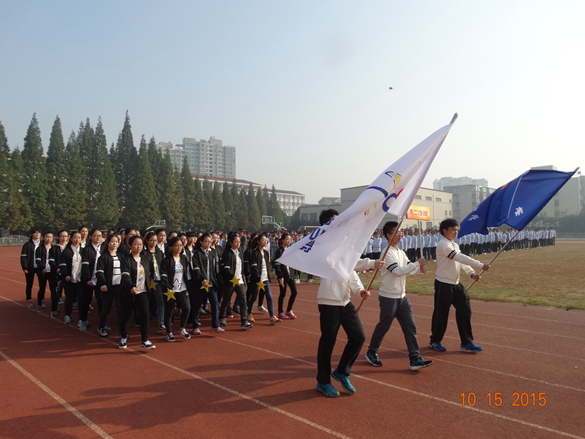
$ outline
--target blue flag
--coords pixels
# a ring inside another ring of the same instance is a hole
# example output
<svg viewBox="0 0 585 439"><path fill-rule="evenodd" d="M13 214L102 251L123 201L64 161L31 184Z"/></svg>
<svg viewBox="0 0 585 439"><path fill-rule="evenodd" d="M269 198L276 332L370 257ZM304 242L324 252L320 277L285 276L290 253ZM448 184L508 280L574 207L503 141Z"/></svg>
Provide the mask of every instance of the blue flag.
<svg viewBox="0 0 585 439"><path fill-rule="evenodd" d="M499 188L471 212L460 224L459 237L472 233L489 234L488 228L498 227L504 223L517 230L522 230L542 209L572 176L577 172L578 168L571 172L564 172L552 170L530 170L508 183Z"/></svg>

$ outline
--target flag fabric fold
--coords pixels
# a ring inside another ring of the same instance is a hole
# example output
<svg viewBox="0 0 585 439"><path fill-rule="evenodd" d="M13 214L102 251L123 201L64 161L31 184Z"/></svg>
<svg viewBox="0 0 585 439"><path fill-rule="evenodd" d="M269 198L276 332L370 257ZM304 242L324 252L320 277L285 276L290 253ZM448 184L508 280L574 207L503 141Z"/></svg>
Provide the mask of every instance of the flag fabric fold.
<svg viewBox="0 0 585 439"><path fill-rule="evenodd" d="M460 224L459 237L472 233L489 234L488 228L497 227L504 223L517 230L522 230L542 209L572 176L577 172L578 168L572 172L532 169L499 188L494 192L470 213Z"/></svg>
<svg viewBox="0 0 585 439"><path fill-rule="evenodd" d="M351 206L334 219L313 232L286 250L278 261L285 265L307 273L342 282L347 281L374 230L376 229L386 213L402 217L412 202L432 162L439 150L454 122L455 116L451 123L436 131L408 152L378 176L374 181L358 198Z"/></svg>

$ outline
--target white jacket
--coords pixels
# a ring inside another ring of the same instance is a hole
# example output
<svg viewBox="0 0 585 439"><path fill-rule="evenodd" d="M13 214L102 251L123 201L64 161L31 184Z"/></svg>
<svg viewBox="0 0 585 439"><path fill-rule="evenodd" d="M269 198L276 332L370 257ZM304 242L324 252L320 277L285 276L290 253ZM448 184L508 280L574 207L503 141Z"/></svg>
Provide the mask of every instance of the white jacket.
<svg viewBox="0 0 585 439"><path fill-rule="evenodd" d="M384 269L381 270L382 275L379 296L395 299L399 299L405 296L405 291L406 275L415 274L421 274L419 262L411 263L404 252L391 246L388 251L384 260Z"/></svg>
<svg viewBox="0 0 585 439"><path fill-rule="evenodd" d="M352 292L357 295L364 289L363 285L359 277L355 271L352 271L348 281L344 283L328 279L321 278L321 282L318 290L317 299L319 305L339 306L344 307L350 302ZM375 260L371 260L366 258L358 261L354 269L357 271L365 270L374 268Z"/></svg>
<svg viewBox="0 0 585 439"><path fill-rule="evenodd" d="M470 267L483 268L483 263L467 256L460 252L459 245L442 236L437 246L437 259L436 280L445 283L455 285L459 284L460 271L462 267L466 273L471 276L476 272Z"/></svg>

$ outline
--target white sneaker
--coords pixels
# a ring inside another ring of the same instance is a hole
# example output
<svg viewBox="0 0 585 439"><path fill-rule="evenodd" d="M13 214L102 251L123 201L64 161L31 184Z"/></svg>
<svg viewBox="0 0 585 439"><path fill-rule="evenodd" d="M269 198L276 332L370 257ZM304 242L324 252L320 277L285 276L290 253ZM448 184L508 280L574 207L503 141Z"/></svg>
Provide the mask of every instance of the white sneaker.
<svg viewBox="0 0 585 439"><path fill-rule="evenodd" d="M180 334L186 339L190 339L191 337L191 336L188 331L184 328L183 327L180 331Z"/></svg>
<svg viewBox="0 0 585 439"><path fill-rule="evenodd" d="M258 311L264 312L264 313L269 311L262 305L263 306L259 306L257 307Z"/></svg>
<svg viewBox="0 0 585 439"><path fill-rule="evenodd" d="M152 344L153 343L148 340L141 342L141 349L150 350L150 349L154 349L156 346Z"/></svg>
<svg viewBox="0 0 585 439"><path fill-rule="evenodd" d="M126 349L127 347L127 338L120 337L119 342L119 349Z"/></svg>

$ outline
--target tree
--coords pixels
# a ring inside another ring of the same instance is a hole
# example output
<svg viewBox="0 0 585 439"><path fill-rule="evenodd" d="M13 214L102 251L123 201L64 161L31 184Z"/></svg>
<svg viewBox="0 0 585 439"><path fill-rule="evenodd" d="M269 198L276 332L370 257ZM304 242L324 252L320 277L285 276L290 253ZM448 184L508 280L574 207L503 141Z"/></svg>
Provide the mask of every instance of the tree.
<svg viewBox="0 0 585 439"><path fill-rule="evenodd" d="M164 185L164 180L162 171L161 171L163 163L163 157L161 151L157 147L156 142L154 137L151 137L148 146L148 156L153 176L155 187L157 194L157 200L159 200L159 206L162 195L162 189Z"/></svg>
<svg viewBox="0 0 585 439"><path fill-rule="evenodd" d="M187 160L185 156L181 173L181 177L183 193L183 202L185 221L185 226L187 230L195 230L197 226L198 216L196 200L196 193L195 186Z"/></svg>
<svg viewBox="0 0 585 439"><path fill-rule="evenodd" d="M65 172L67 176L64 187L64 197L61 201L61 207L66 229L77 229L86 220L87 192L86 170L79 152L79 148L74 131L72 132L68 140L64 153L66 168Z"/></svg>
<svg viewBox="0 0 585 439"><path fill-rule="evenodd" d="M301 223L300 218L300 207L299 207L290 218L288 224L288 229L291 230L298 230L299 228Z"/></svg>
<svg viewBox="0 0 585 439"><path fill-rule="evenodd" d="M133 137L131 129L129 114L126 112L125 120L122 130L119 134L115 149L112 156L113 168L115 176L122 221L126 221L129 219L126 210L130 205L130 198L133 192L133 186L137 178L138 154L133 142Z"/></svg>
<svg viewBox="0 0 585 439"><path fill-rule="evenodd" d="M213 217L213 230L226 230L226 211L222 194L219 189L220 184L217 180L213 185L212 198L212 209L211 209Z"/></svg>
<svg viewBox="0 0 585 439"><path fill-rule="evenodd" d="M178 230L183 230L185 226L185 213L184 205L185 207L184 191L182 183L182 178L181 174L178 170L173 167L173 177L175 182L176 190L177 197L179 201L180 211L180 219L177 223L175 228Z"/></svg>
<svg viewBox="0 0 585 439"><path fill-rule="evenodd" d="M183 221L182 214L182 207L180 203L173 167L170 159L170 155L166 154L164 158L161 169L161 171L164 177L162 191L161 204L161 215L166 221L168 229L178 229L181 225Z"/></svg>
<svg viewBox="0 0 585 439"><path fill-rule="evenodd" d="M9 168L8 164L9 150L8 141L5 134L5 129L0 121L0 225L4 225L7 218L7 214L9 197Z"/></svg>
<svg viewBox="0 0 585 439"><path fill-rule="evenodd" d="M66 182L68 177L66 168L65 153L65 148L60 118L57 116L53 125L47 155L46 163L48 183L48 189L47 204L53 215L49 226L57 230L64 228L67 222L63 208L63 202L68 195L65 191ZM85 205L82 205L81 209L85 210Z"/></svg>
<svg viewBox="0 0 585 439"><path fill-rule="evenodd" d="M207 215L204 217L206 221L204 227L205 230L209 231L218 226L214 223L215 215L213 209L214 205L211 184L205 175L202 185L203 198L207 209Z"/></svg>
<svg viewBox="0 0 585 439"><path fill-rule="evenodd" d="M195 204L197 213L194 223L199 230L206 230L208 226L207 225L211 222L210 213L210 208L204 195L201 183L197 175L194 181L195 193Z"/></svg>
<svg viewBox="0 0 585 439"><path fill-rule="evenodd" d="M268 215L273 216L276 223L284 226L286 222L286 214L282 210L279 204L277 197L276 191L274 185L272 185L272 189L270 195L268 199Z"/></svg>
<svg viewBox="0 0 585 439"><path fill-rule="evenodd" d="M47 204L48 190L48 180L45 160L43 156L43 150L40 131L35 113L28 128L24 143L22 154L24 174L24 198L29 205L32 213L32 217L35 224L40 227L49 227L52 221L52 212Z"/></svg>
<svg viewBox="0 0 585 439"><path fill-rule="evenodd" d="M7 138L5 133L5 129L1 121L0 122L0 154L1 154L5 155L6 159L9 155L10 151Z"/></svg>
<svg viewBox="0 0 585 439"><path fill-rule="evenodd" d="M136 171L136 184L133 185L131 197L128 201L128 208L126 212L126 220L128 224L139 229L144 229L153 224L160 219L159 205L153 177L149 159L145 137L142 135L138 158L138 167Z"/></svg>
<svg viewBox="0 0 585 439"><path fill-rule="evenodd" d="M28 231L34 224L30 206L26 201L24 194L25 183L26 175L24 169L24 164L22 156L18 148L12 153L9 169L9 194L7 208L7 217L6 226L13 231Z"/></svg>
<svg viewBox="0 0 585 439"><path fill-rule="evenodd" d="M87 136L92 137L94 141L91 154L92 162L88 163L85 161L87 173L87 191L89 196L87 208L87 220L89 224L95 227L111 228L117 224L120 217L120 211L115 177L107 146L107 142L100 117L94 133L88 121L85 128Z"/></svg>
<svg viewBox="0 0 585 439"><path fill-rule="evenodd" d="M266 190L266 186L264 189L258 189L256 193L256 199L260 216L261 217L267 215L267 206L266 199L264 193L265 189Z"/></svg>
<svg viewBox="0 0 585 439"><path fill-rule="evenodd" d="M256 231L260 229L261 225L261 218L260 213L257 202L254 189L252 183L250 182L247 196L248 224L247 226L248 230Z"/></svg>
<svg viewBox="0 0 585 439"><path fill-rule="evenodd" d="M237 228L248 229L248 208L247 203L246 188L241 188L237 197L236 209L236 213L235 217L236 217Z"/></svg>
<svg viewBox="0 0 585 439"><path fill-rule="evenodd" d="M236 228L236 223L234 207L234 201L232 197L232 189L226 181L223 186L222 196L225 213L225 219L224 226L226 231L235 231L237 227Z"/></svg>

